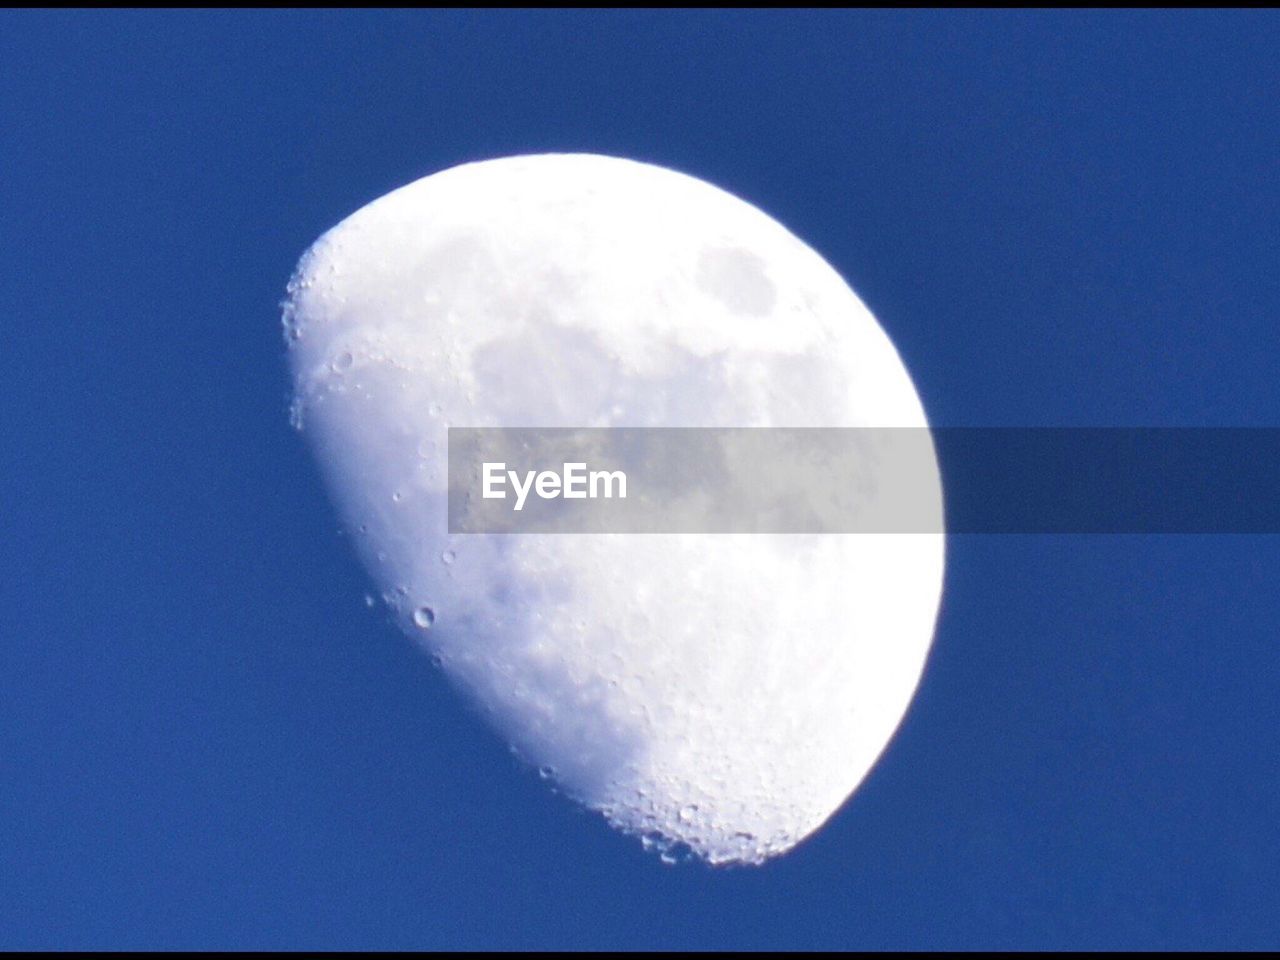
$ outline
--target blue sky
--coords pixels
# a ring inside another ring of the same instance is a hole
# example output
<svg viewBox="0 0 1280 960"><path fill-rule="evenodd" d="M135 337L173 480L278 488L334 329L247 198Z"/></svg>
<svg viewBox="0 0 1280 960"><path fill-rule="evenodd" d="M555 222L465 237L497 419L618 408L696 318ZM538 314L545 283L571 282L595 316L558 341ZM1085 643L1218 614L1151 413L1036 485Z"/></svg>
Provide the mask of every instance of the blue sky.
<svg viewBox="0 0 1280 960"><path fill-rule="evenodd" d="M1280 21L1272 12L416 13L24 13L0 13L0 574L0 947L998 947L1266 947L1280 942L1279 540L1262 536L969 536L953 539L936 643L916 702L888 752L852 801L812 841L761 869L668 868L546 790L473 715L420 654L362 599L368 587L303 444L290 428L277 303L296 258L322 230L391 188L458 162L520 152L583 150L651 160L705 178L761 206L817 249L852 283L897 343L936 425L1280 425L1280 57Z"/></svg>

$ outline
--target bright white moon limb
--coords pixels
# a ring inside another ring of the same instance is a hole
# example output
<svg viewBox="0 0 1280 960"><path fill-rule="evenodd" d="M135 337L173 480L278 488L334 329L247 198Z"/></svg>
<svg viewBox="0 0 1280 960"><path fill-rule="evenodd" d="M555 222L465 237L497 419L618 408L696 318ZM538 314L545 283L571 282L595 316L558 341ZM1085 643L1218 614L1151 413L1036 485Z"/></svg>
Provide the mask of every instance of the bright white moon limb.
<svg viewBox="0 0 1280 960"><path fill-rule="evenodd" d="M295 386L294 420L308 435L363 557L405 630L425 645L527 761L549 773L566 793L665 852L686 847L712 863L757 862L787 850L824 823L860 783L896 729L917 685L934 629L943 572L942 534L599 534L449 535L446 508L446 427L570 427L923 427L926 419L912 383L889 339L854 293L822 258L759 209L700 180L653 165L593 155L516 156L455 167L405 186L367 205L321 237L304 256L289 287L284 320Z"/></svg>

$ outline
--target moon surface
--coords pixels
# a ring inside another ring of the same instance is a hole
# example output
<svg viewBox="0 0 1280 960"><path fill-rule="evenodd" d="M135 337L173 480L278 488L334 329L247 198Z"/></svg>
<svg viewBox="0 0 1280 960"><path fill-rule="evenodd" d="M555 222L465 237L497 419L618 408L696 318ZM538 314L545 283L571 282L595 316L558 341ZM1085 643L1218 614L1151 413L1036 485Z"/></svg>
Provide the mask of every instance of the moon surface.
<svg viewBox="0 0 1280 960"><path fill-rule="evenodd" d="M713 863L756 863L786 851L821 826L863 780L899 724L917 685L934 631L943 571L942 534L596 534L450 535L447 524L447 427L924 427L922 404L892 343L857 296L820 256L759 209L701 180L657 166L598 155L550 153L469 163L428 176L373 201L324 234L301 259L284 302L284 326L294 384L293 421L309 438L341 514L390 610L525 760L573 798L669 859L692 854Z"/></svg>

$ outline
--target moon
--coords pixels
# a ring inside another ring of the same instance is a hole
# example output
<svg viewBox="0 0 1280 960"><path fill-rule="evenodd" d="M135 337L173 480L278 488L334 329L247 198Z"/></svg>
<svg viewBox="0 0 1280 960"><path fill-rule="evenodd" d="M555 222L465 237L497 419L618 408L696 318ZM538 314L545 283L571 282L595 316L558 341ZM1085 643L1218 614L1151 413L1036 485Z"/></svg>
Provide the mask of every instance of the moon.
<svg viewBox="0 0 1280 960"><path fill-rule="evenodd" d="M294 386L292 417L311 445L346 526L392 614L523 759L566 794L668 860L693 856L712 863L759 863L790 849L826 822L860 784L891 738L914 694L933 636L945 563L942 534L449 534L447 521L448 427L926 427L921 401L894 346L859 298L824 259L760 209L704 181L656 165L584 153L508 157L457 166L418 180L370 203L322 235L303 256L289 285L282 316Z"/></svg>

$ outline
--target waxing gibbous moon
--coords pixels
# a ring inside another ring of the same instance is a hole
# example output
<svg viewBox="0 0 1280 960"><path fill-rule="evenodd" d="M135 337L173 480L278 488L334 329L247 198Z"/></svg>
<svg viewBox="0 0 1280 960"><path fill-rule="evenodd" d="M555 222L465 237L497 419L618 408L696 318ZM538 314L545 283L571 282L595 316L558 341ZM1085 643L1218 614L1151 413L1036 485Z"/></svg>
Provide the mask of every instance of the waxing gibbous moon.
<svg viewBox="0 0 1280 960"><path fill-rule="evenodd" d="M421 643L522 757L579 802L670 857L688 851L712 863L758 862L785 851L823 825L861 782L896 729L916 687L933 634L943 574L942 534L449 534L447 522L447 427L924 427L919 398L892 343L857 296L819 255L759 209L708 183L658 166L591 154L512 156L458 166L416 181L368 204L323 235L304 255L288 288L283 320L295 387L293 421L310 439L340 512L384 598L406 633Z"/></svg>

